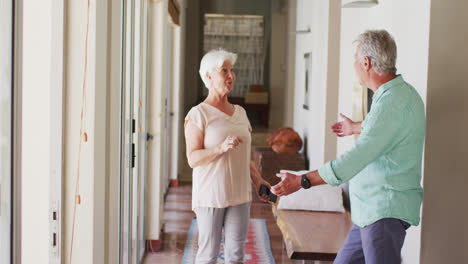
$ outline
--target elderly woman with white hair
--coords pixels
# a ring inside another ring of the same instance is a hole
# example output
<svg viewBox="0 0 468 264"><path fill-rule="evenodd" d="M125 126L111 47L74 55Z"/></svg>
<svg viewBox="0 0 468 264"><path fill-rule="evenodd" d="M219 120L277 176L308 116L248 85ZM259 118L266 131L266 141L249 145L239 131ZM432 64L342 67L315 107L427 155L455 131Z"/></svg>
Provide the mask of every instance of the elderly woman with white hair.
<svg viewBox="0 0 468 264"><path fill-rule="evenodd" d="M254 166L250 165L251 133L252 129L244 109L240 106L229 103L228 95L233 89L235 78L233 67L237 58L236 54L220 49L210 51L202 58L199 73L205 85L209 90L209 94L205 100L191 109L185 119L185 133L188 163L193 170L192 208L196 214L199 233L199 247L195 263L216 263L218 257L223 226L225 233L225 263L243 263L250 215L251 193L251 186L253 182L261 200L267 202L269 197L258 193L260 186L264 183L269 189L269 184L261 178Z"/></svg>

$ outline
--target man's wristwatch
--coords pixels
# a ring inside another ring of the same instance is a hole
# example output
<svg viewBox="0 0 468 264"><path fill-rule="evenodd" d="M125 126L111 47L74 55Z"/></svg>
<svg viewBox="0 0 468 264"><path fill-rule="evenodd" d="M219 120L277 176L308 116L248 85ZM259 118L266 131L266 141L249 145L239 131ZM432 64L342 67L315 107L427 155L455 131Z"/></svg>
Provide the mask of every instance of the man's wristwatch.
<svg viewBox="0 0 468 264"><path fill-rule="evenodd" d="M307 177L307 174L303 174L302 177L301 182L301 186L305 189L309 189L311 186L311 184Z"/></svg>

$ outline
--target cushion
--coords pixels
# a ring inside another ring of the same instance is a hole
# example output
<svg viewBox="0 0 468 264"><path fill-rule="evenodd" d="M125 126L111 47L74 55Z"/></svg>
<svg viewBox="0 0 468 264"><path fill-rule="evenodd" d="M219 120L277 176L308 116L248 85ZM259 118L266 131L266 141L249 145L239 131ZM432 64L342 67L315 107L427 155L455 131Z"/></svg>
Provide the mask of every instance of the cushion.
<svg viewBox="0 0 468 264"><path fill-rule="evenodd" d="M341 212L345 212L343 204L342 190L340 186L334 187L327 184L314 186L306 190L302 188L298 191L289 195L280 197L277 208L284 210L303 210L318 211ZM310 172L305 170L299 171L281 170L281 172L288 172L297 175L301 175Z"/></svg>
<svg viewBox="0 0 468 264"><path fill-rule="evenodd" d="M289 153L293 154L298 152L302 147L302 140L299 135L296 131L289 127L283 127L276 130L271 136L267 138L267 141L275 153Z"/></svg>

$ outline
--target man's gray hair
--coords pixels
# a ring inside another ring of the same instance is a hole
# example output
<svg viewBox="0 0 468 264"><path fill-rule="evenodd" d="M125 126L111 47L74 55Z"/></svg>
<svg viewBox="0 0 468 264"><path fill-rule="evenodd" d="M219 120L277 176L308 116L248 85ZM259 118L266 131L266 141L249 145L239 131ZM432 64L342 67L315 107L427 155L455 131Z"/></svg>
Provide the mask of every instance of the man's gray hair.
<svg viewBox="0 0 468 264"><path fill-rule="evenodd" d="M211 72L215 69L222 66L225 61L230 61L233 66L237 59L237 54L229 52L221 48L218 49L215 49L210 51L204 55L201 61L200 66L199 73L206 87L206 88L210 88L211 84L206 74Z"/></svg>
<svg viewBox="0 0 468 264"><path fill-rule="evenodd" d="M395 66L396 65L397 51L396 44L392 36L385 30L368 30L358 36L354 42L358 42L357 43L359 47L358 56L359 60L365 59L363 57L368 57L370 61L372 68L380 75L387 73L391 73L395 74L397 70Z"/></svg>

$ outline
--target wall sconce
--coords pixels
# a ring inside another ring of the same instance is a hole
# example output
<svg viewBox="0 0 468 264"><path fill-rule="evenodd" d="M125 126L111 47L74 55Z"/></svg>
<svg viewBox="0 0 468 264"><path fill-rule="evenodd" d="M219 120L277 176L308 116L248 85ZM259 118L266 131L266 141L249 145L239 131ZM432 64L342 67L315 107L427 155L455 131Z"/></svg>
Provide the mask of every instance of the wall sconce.
<svg viewBox="0 0 468 264"><path fill-rule="evenodd" d="M342 8L362 7L370 7L374 6L378 4L378 1L376 0L342 0Z"/></svg>
<svg viewBox="0 0 468 264"><path fill-rule="evenodd" d="M301 30L297 30L290 33L292 34L306 34L311 33L311 29L309 25L308 25L306 29Z"/></svg>

